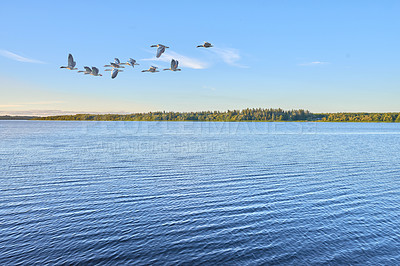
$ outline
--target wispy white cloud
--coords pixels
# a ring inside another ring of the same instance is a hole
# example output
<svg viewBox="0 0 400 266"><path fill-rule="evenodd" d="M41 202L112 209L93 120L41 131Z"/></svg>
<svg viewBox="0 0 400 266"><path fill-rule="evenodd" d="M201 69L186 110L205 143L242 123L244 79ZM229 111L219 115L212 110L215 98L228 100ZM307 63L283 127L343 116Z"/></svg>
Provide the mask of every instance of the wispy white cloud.
<svg viewBox="0 0 400 266"><path fill-rule="evenodd" d="M0 56L1 56L17 61L21 62L34 63L38 63L43 64L44 62L37 60L25 57L22 56L11 52L6 50L0 50Z"/></svg>
<svg viewBox="0 0 400 266"><path fill-rule="evenodd" d="M195 69L204 69L210 67L213 61L221 60L225 63L232 66L243 68L248 68L248 66L243 65L237 62L241 59L241 56L238 49L230 48L225 48L214 47L206 50L216 55L210 62L206 62L202 60L195 58L183 55L173 51L167 49L165 53L159 58L154 57L142 59L143 61L166 62L170 63L171 59L175 59L179 61L179 66ZM147 51L153 53L155 51Z"/></svg>
<svg viewBox="0 0 400 266"><path fill-rule="evenodd" d="M238 63L238 62L241 58L240 54L238 49L230 48L224 48L212 47L214 48L210 48L209 50L214 53L227 64L233 66L244 68L248 68L248 66L243 65Z"/></svg>
<svg viewBox="0 0 400 266"><path fill-rule="evenodd" d="M6 104L0 104L0 108L20 107L24 106L35 105L46 105L62 103L65 101L39 101L37 102L28 102L24 103Z"/></svg>
<svg viewBox="0 0 400 266"><path fill-rule="evenodd" d="M216 88L211 86L203 86L204 89L206 89L214 91L216 90Z"/></svg>
<svg viewBox="0 0 400 266"><path fill-rule="evenodd" d="M312 62L297 64L300 66L309 66L324 65L329 64L329 62L318 61L314 61Z"/></svg>
<svg viewBox="0 0 400 266"><path fill-rule="evenodd" d="M203 69L208 68L209 64L205 62L195 58L186 56L175 52L173 51L167 51L159 58L154 57L152 58L148 58L142 59L140 60L147 61L155 61L155 62L159 61L164 62L168 62L168 63L172 60L170 59L175 59L179 61L179 66L185 67L193 69Z"/></svg>

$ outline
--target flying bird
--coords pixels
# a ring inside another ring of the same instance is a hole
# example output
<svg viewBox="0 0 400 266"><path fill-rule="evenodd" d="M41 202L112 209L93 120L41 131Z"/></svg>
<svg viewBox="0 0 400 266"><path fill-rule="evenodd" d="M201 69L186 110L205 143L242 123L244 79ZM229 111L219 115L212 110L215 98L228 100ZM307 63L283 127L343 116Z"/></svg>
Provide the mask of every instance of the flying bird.
<svg viewBox="0 0 400 266"><path fill-rule="evenodd" d="M152 72L150 73L160 72L156 69L159 67L152 66L147 70L143 70L140 72Z"/></svg>
<svg viewBox="0 0 400 266"><path fill-rule="evenodd" d="M135 65L140 65L135 62L137 61L131 58L129 58L129 60L125 63L122 64L133 66L132 67L134 68Z"/></svg>
<svg viewBox="0 0 400 266"><path fill-rule="evenodd" d="M111 78L114 79L118 74L118 72L123 72L123 70L119 70L118 68L114 68L112 69L106 69L103 71L112 71L111 74Z"/></svg>
<svg viewBox="0 0 400 266"><path fill-rule="evenodd" d="M72 55L70 54L69 53L68 60L68 66L62 66L59 68L65 68L71 70L77 70L77 68L73 68L76 66L76 62L74 60Z"/></svg>
<svg viewBox="0 0 400 266"><path fill-rule="evenodd" d="M163 53L164 53L166 48L170 48L161 44L156 44L158 45L153 45L150 47L158 47L157 50L157 52L156 57L159 58L162 54Z"/></svg>
<svg viewBox="0 0 400 266"><path fill-rule="evenodd" d="M181 69L176 68L178 67L178 63L179 63L177 60L173 59L171 61L171 67L168 69L163 69L164 71L166 70L177 71L181 71Z"/></svg>
<svg viewBox="0 0 400 266"><path fill-rule="evenodd" d="M120 60L117 58L115 58L114 61L114 63L111 62L110 65L104 65L104 67L120 68L124 68L124 66L121 66Z"/></svg>
<svg viewBox="0 0 400 266"><path fill-rule="evenodd" d="M94 76L102 76L102 74L99 74L99 69L96 67L92 67L92 70L90 74Z"/></svg>
<svg viewBox="0 0 400 266"><path fill-rule="evenodd" d="M198 45L197 48L201 47L208 48L213 47L213 45L212 44L208 42L204 42L204 44L202 45Z"/></svg>
<svg viewBox="0 0 400 266"><path fill-rule="evenodd" d="M85 66L84 68L85 70L84 71L82 70L78 71L78 73L84 73L85 75L88 74L92 74L92 69L89 67Z"/></svg>

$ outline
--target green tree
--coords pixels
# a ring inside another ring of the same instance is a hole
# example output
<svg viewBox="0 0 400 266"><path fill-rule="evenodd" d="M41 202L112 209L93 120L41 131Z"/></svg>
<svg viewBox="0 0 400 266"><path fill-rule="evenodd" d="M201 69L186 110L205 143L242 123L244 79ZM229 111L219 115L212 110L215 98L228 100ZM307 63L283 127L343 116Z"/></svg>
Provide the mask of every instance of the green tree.
<svg viewBox="0 0 400 266"><path fill-rule="evenodd" d="M397 122L399 123L400 121L400 112L397 116L396 120L394 121Z"/></svg>

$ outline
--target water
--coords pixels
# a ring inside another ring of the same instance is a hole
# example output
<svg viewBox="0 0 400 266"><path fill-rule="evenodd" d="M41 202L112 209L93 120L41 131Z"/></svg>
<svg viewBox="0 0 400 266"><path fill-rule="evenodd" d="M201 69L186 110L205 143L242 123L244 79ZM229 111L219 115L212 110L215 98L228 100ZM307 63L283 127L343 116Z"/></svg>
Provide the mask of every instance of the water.
<svg viewBox="0 0 400 266"><path fill-rule="evenodd" d="M400 265L400 154L400 124L370 123L217 123L185 122L89 122L67 121L0 121L0 265L27 264L131 264L139 265L158 264L245 265L268 264L302 265L319 264Z"/></svg>

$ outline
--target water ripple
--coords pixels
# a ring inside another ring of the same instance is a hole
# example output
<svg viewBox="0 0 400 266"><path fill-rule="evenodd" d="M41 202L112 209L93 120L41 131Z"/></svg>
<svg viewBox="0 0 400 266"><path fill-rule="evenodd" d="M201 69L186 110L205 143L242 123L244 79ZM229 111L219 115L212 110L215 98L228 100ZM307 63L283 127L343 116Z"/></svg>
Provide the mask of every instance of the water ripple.
<svg viewBox="0 0 400 266"><path fill-rule="evenodd" d="M302 134L295 131L304 124L279 124L279 132L260 132L257 125L236 122L233 127L191 123L156 123L144 124L108 122L7 121L0 123L0 230L0 265L27 264L64 264L207 265L252 265L267 264L302 265L322 264L335 265L400 265L400 213L398 206L400 191L399 166L400 124L364 124L320 123L313 134Z"/></svg>

